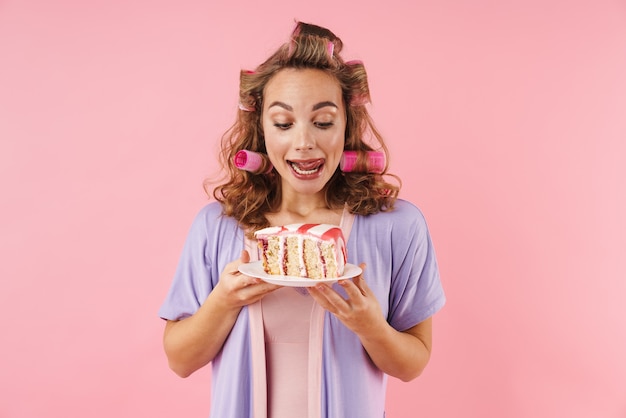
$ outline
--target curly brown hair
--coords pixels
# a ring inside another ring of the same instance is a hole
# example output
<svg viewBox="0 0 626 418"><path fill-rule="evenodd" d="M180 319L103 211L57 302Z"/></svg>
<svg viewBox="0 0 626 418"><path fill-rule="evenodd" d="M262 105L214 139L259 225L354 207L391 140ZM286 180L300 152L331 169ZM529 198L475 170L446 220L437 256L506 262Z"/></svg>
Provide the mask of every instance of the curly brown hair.
<svg viewBox="0 0 626 418"><path fill-rule="evenodd" d="M264 136L261 125L261 116L264 88L272 77L279 71L286 68L322 70L334 77L340 84L346 112L346 125L344 150L357 151L356 170L344 173L338 168L325 187L325 199L328 208L337 209L346 206L351 213L365 215L392 210L400 189L401 182L397 176L387 173L387 162L383 173L367 173L367 151L375 150L370 143L377 143L376 150L384 153L388 163L388 150L380 133L375 127L365 105L370 99L367 75L363 64L359 61L345 62L339 54L343 46L342 41L329 30L319 26L298 22L289 42L284 44L254 71L242 70L240 74L240 106L235 123L222 137L220 160L227 181L214 188L212 196L222 204L225 215L233 217L250 232L270 225L265 214L278 210L282 197L280 177L274 169L270 173L256 174L238 169L233 162L234 155L241 149L266 154ZM398 184L389 183L384 176L392 176ZM210 195L206 181L205 190Z"/></svg>

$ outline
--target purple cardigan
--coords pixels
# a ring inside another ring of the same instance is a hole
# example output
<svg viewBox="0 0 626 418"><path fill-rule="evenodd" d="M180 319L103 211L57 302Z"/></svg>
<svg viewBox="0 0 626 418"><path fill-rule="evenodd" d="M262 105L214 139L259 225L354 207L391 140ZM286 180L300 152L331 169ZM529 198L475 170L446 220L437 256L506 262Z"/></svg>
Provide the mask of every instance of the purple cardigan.
<svg viewBox="0 0 626 418"><path fill-rule="evenodd" d="M445 298L439 277L437 262L425 219L417 207L405 200L398 200L393 211L367 216L355 216L347 242L348 262L354 264L366 263L365 279L376 296L388 321L395 329L403 331L427 319L444 306ZM313 338L311 344L318 344L321 349L310 351L310 364L317 368L309 371L318 387L313 389L309 404L313 402L319 418L342 418L350 416L362 418L383 418L387 377L372 363L357 337L332 315L320 308L318 314L319 339ZM159 312L161 319L179 320L191 315L198 309L216 284L225 265L239 257L246 244L243 231L233 219L222 215L221 204L213 202L205 206L195 218L183 249L171 288ZM262 345L262 324L255 313L256 305L243 308L221 351L212 363L212 376L211 417L228 418L264 418L263 411L266 400L262 398L266 376L260 376L264 368L264 352L257 350ZM339 293L345 292L340 286L334 286ZM312 328L316 326L314 318Z"/></svg>

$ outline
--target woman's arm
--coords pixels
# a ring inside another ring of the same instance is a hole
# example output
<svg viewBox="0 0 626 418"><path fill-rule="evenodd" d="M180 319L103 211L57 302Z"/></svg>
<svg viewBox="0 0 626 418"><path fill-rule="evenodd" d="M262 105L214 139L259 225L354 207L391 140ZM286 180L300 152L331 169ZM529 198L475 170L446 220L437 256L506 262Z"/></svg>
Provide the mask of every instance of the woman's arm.
<svg viewBox="0 0 626 418"><path fill-rule="evenodd" d="M358 336L363 346L376 366L387 374L408 382L420 375L425 368L430 358L432 339L432 319L428 319L402 332L395 330L386 320L382 314L379 303L361 275L351 280L342 280L338 283L343 286L349 299L344 298L330 287L323 283L308 290L321 306L332 313Z"/></svg>
<svg viewBox="0 0 626 418"><path fill-rule="evenodd" d="M240 259L228 264L222 274L218 283L202 305L193 315L179 321L167 321L165 328L163 342L166 355L171 369L181 377L187 377L213 360L220 350L236 321L242 307L257 301L265 295L279 287L242 274L238 270L238 266L249 261L249 254L244 251Z"/></svg>
<svg viewBox="0 0 626 418"><path fill-rule="evenodd" d="M425 368L429 361L431 352L432 318L429 318L407 330L400 332L394 329L385 321L386 327L379 332L375 332L368 337L360 336L361 342L377 367L386 373L407 382L419 376Z"/></svg>

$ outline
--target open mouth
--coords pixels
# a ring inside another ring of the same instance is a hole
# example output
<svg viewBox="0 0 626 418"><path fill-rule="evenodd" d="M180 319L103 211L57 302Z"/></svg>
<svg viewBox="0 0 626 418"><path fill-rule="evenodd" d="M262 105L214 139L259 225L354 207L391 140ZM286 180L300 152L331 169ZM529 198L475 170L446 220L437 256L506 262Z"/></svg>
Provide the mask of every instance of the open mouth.
<svg viewBox="0 0 626 418"><path fill-rule="evenodd" d="M316 159L314 160L290 161L288 161L294 172L300 175L311 175L317 173L324 164L324 159Z"/></svg>

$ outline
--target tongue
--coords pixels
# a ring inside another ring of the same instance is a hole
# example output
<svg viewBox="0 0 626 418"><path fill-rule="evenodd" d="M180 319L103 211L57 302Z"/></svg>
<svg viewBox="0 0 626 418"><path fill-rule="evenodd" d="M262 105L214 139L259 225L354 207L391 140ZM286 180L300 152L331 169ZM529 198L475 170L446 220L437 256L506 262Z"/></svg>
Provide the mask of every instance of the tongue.
<svg viewBox="0 0 626 418"><path fill-rule="evenodd" d="M321 164L322 160L318 159L319 160L315 160L303 162L296 162L294 163L299 169L304 170L311 170L317 168Z"/></svg>

